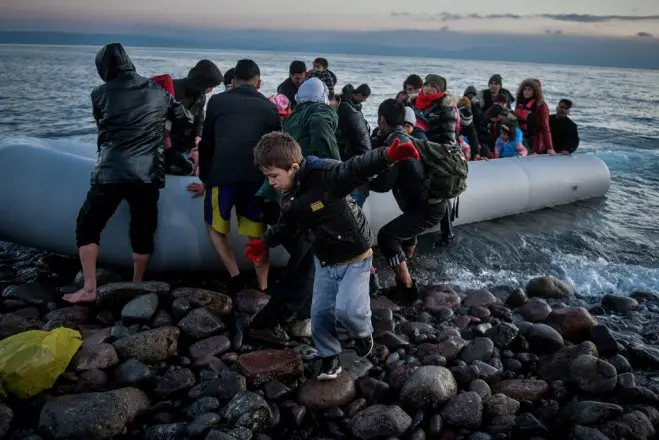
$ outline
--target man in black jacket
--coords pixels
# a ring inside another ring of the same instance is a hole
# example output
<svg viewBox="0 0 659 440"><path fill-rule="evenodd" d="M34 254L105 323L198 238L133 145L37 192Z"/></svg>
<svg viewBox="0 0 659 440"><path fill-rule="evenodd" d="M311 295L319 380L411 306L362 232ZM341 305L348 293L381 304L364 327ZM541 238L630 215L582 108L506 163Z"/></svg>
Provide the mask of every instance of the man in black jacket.
<svg viewBox="0 0 659 440"><path fill-rule="evenodd" d="M285 95L288 99L292 110L297 104L295 97L300 86L306 78L307 68L306 70L306 65L303 61L295 60L289 65L289 78L288 78L278 86L277 92Z"/></svg>
<svg viewBox="0 0 659 440"><path fill-rule="evenodd" d="M556 109L556 114L550 116L549 121L554 148L557 153L566 155L573 154L578 148L580 141L577 124L569 117L570 112L573 104L571 100L567 99L561 99Z"/></svg>
<svg viewBox="0 0 659 440"><path fill-rule="evenodd" d="M429 171L422 161L406 160L398 163L372 181L370 185L371 190L378 192L385 192L392 190L402 214L381 228L378 234L378 245L389 266L395 271L397 285L388 292L391 299L404 304L410 304L419 297L418 289L408 270L407 259L413 255L417 236L437 226L440 222L444 225L449 220L447 201L430 197ZM403 128L405 109L404 104L394 99L386 99L378 108L378 121L383 145L387 146L396 141L409 142L409 138Z"/></svg>
<svg viewBox="0 0 659 440"><path fill-rule="evenodd" d="M154 248L154 235L157 225L159 190L165 185L164 132L166 118L183 127L192 125L192 117L186 109L156 83L138 75L133 64L121 44L115 43L104 46L96 56L97 71L105 83L95 88L91 94L93 113L98 129L98 159L91 176L91 187L77 217L76 236L84 277L84 287L76 293L64 296L64 300L74 303L94 301L96 296L96 262L99 250L100 235L106 224L124 198L128 201L131 213L130 234L134 260L133 282L141 282Z"/></svg>
<svg viewBox="0 0 659 440"><path fill-rule="evenodd" d="M232 90L212 96L208 104L199 151L199 175L203 185L193 184L188 187L199 195L204 194L204 217L211 240L232 278L232 289L240 288L239 270L227 236L230 231L231 210L236 207L239 234L254 239L262 238L266 227L262 217L261 200L255 196L263 183L263 174L254 164L253 150L263 135L281 129L281 121L275 106L259 92L260 84L260 69L253 60L243 59L236 63ZM255 264L259 288L267 290L268 260L266 254L263 259Z"/></svg>

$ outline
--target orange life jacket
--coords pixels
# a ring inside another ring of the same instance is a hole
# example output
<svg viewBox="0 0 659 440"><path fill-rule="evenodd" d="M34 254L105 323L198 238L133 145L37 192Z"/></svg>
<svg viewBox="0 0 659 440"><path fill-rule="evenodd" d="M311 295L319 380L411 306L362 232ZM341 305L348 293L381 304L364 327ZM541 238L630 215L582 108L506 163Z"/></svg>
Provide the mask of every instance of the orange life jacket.
<svg viewBox="0 0 659 440"><path fill-rule="evenodd" d="M535 116L530 114L535 113L536 105L536 99L532 99L525 103L527 104L518 103L515 109L515 113L519 123L519 127L526 137L534 136L536 131L537 123Z"/></svg>

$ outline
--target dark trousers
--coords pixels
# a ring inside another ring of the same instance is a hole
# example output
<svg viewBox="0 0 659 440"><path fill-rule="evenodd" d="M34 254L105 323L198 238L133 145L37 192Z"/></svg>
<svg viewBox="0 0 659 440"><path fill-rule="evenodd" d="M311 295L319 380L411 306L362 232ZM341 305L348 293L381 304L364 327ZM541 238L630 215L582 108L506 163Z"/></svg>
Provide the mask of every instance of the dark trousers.
<svg viewBox="0 0 659 440"><path fill-rule="evenodd" d="M90 189L77 217L76 234L77 247L81 247L90 244L100 244L100 235L109 220L115 212L122 200L127 200L130 211L130 236L133 252L140 254L152 254L154 249L154 236L157 226L159 191L158 185L140 183L112 183L110 184L93 184Z"/></svg>

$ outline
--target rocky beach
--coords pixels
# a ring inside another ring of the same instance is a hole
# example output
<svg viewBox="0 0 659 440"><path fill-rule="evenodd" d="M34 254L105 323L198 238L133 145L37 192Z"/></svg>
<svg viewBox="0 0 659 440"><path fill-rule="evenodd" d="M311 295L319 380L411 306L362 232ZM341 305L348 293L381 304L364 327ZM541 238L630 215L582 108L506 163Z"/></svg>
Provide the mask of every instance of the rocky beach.
<svg viewBox="0 0 659 440"><path fill-rule="evenodd" d="M173 275L139 284L124 282L125 274L100 269L97 303L83 306L67 306L60 298L81 283L76 260L44 254L17 261L0 254L0 340L31 329L72 328L81 333L83 344L53 387L25 400L10 396L0 404L0 440L90 440L119 439L173 440L361 439L464 440L512 439L639 440L654 439L659 423L659 297L656 292L615 292L592 304L554 277L534 278L522 286L493 286L489 290L463 291L449 285L425 286L421 301L403 309L381 295L372 299L375 348L367 359L357 358L344 332L343 372L335 382L320 382L312 378L317 367L308 320L298 319L286 326L286 334L247 333L241 348L232 349L230 330L235 315L252 316L270 299L264 293L247 289L230 298L220 280L194 281Z"/></svg>

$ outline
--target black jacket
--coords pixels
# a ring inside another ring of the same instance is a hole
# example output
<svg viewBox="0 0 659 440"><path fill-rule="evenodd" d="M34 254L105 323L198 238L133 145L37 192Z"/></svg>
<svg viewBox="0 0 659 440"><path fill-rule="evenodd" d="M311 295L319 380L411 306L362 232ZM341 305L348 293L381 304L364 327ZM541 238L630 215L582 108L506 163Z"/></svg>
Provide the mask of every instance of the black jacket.
<svg viewBox="0 0 659 440"><path fill-rule="evenodd" d="M571 154L575 152L579 146L580 140L576 123L568 117L564 118L559 118L555 115L551 115L549 121L554 149L557 153L565 151L569 152Z"/></svg>
<svg viewBox="0 0 659 440"><path fill-rule="evenodd" d="M471 108L467 107L459 107L460 117L460 134L467 138L471 151L471 155L470 159L474 159L478 155L482 157L489 158L490 156L490 149L484 142L481 146L477 122L477 120Z"/></svg>
<svg viewBox="0 0 659 440"><path fill-rule="evenodd" d="M184 127L192 124L192 118L183 105L179 103L156 83L138 75L133 64L121 44L115 43L104 46L95 57L98 74L106 83L95 88L91 94L93 113L98 129L98 160L91 177L92 184L137 182L157 184L160 188L165 185L164 127L166 119L172 120L175 125Z"/></svg>
<svg viewBox="0 0 659 440"><path fill-rule="evenodd" d="M288 99L290 103L292 110L297 104L295 97L299 88L299 87L295 85L290 77L289 77L279 85L277 89L277 93L284 94Z"/></svg>
<svg viewBox="0 0 659 440"><path fill-rule="evenodd" d="M456 132L458 114L456 97L447 93L444 97L432 104L429 108L422 110L415 109L416 116L423 119L427 122L428 128L425 134L428 140L437 143L447 145L453 145L457 143Z"/></svg>
<svg viewBox="0 0 659 440"><path fill-rule="evenodd" d="M422 161L409 159L409 160L400 161L384 172L380 174L370 182L370 190L382 193L392 191L401 211L406 212L410 212L418 209L428 204L429 194L429 177ZM408 142L410 139L401 127L397 127L393 132L387 135L383 143L384 147L390 145L394 139L399 138L401 142Z"/></svg>
<svg viewBox="0 0 659 440"><path fill-rule="evenodd" d="M200 178L206 187L243 183L263 184L264 176L254 164L253 151L262 136L273 131L281 131L281 121L275 106L252 85L242 85L229 91L213 95L209 101L203 129L202 140L199 146L199 164Z"/></svg>
<svg viewBox="0 0 659 440"><path fill-rule="evenodd" d="M268 247L275 247L281 244L285 237L289 237L296 231L310 231L312 236L314 251L322 266L337 264L356 257L365 252L372 246L373 236L363 212L349 195L356 187L365 183L368 178L387 169L389 165L384 149L378 149L344 162L330 159L320 159L314 156L307 157L295 177L295 186L292 192L282 197L282 211L278 224L266 232L264 240Z"/></svg>
<svg viewBox="0 0 659 440"><path fill-rule="evenodd" d="M345 161L357 155L363 154L371 149L370 136L370 130L368 124L361 111L361 104L355 104L352 100L354 89L351 85L347 85L342 89L341 101L337 109L339 121L337 136L337 140L342 161Z"/></svg>

